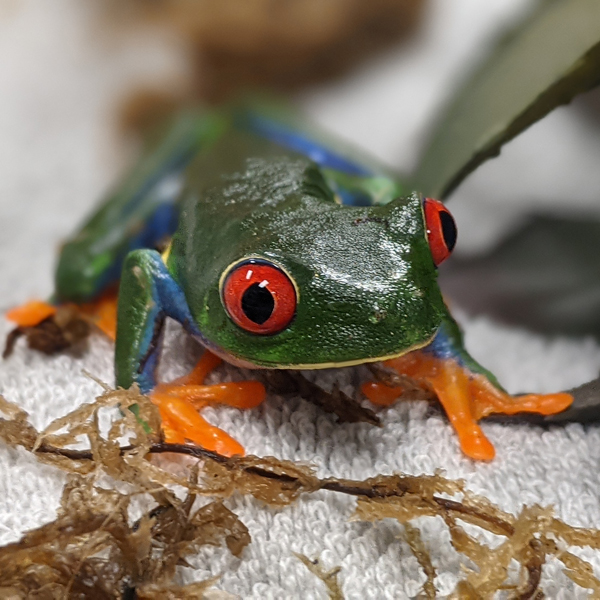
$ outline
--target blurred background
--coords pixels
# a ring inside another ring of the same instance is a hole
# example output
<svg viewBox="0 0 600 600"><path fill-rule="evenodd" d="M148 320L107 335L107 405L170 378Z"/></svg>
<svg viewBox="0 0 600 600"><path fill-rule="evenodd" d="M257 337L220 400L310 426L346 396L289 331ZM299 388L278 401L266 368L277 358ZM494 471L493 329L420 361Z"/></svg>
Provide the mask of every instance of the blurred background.
<svg viewBox="0 0 600 600"><path fill-rule="evenodd" d="M188 103L214 104L245 90L268 89L287 97L321 126L369 152L403 173L413 170L437 112L468 69L482 59L497 36L531 9L534 0L324 0L222 0L218 3L201 0L52 0L2 0L0 7L0 210L3 288L2 308L30 296L44 297L50 292L55 249L135 157L145 125ZM458 258L482 254L521 225L531 212L600 218L600 96L593 92L560 109L509 144L498 158L485 164L454 192L449 204L459 226ZM443 285L469 307L469 298L486 284L489 264L479 265L469 288L462 277L473 265L459 260L442 270ZM600 306L600 289L586 289L586 307ZM535 320L536 307L531 307L507 318ZM487 299L470 309L485 311Z"/></svg>

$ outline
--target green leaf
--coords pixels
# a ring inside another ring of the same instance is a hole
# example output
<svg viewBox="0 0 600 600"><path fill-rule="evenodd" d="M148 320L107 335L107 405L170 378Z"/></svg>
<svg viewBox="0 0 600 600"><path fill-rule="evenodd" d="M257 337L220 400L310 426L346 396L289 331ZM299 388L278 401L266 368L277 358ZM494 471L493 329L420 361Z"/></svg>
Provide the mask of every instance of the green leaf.
<svg viewBox="0 0 600 600"><path fill-rule="evenodd" d="M484 256L467 259L456 258L440 269L440 284L445 295L454 303L472 313L484 313L502 321L520 325L545 333L576 335L593 335L600 338L600 262L598 258L598 242L600 238L600 223L592 218L570 219L537 215Z"/></svg>
<svg viewBox="0 0 600 600"><path fill-rule="evenodd" d="M600 0L544 0L528 19L501 40L489 56L458 90L434 130L414 178L415 188L431 196L442 198L448 196L468 174L489 158L498 154L502 145L560 105L569 102L575 95L588 90L600 83Z"/></svg>

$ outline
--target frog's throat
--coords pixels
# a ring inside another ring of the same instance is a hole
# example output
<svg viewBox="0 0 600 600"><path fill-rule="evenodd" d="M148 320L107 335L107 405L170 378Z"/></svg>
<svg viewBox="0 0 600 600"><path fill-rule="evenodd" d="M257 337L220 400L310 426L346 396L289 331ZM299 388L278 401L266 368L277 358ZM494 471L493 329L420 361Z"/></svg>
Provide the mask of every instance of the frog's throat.
<svg viewBox="0 0 600 600"><path fill-rule="evenodd" d="M254 363L234 355L229 354L221 349L213 346L209 347L210 351L219 356L229 363L242 368L257 369L280 369L303 370L314 370L336 368L350 367L368 363L381 362L397 358L414 351L422 349L429 345L437 335L437 331L428 339L423 342L414 345L397 353L381 356L371 357L345 361L317 363L296 364L278 363Z"/></svg>

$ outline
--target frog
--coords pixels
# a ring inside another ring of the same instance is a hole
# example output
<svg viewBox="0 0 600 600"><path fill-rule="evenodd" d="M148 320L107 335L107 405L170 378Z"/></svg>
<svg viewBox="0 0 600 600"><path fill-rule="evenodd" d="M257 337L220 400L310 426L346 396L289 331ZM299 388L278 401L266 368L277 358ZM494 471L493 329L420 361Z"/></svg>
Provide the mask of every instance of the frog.
<svg viewBox="0 0 600 600"><path fill-rule="evenodd" d="M200 414L201 407L213 402L241 408L254 408L265 399L265 388L258 380L205 385L204 379L222 360L244 368L311 370L380 362L435 392L455 431L464 454L473 460L492 460L496 451L477 422L486 415L528 412L549 415L562 412L574 400L569 393L509 395L491 372L479 364L465 348L462 332L447 306L437 282L438 266L451 255L457 240L457 227L447 206L412 189L392 169L328 136L286 108L252 104L209 111L190 109L176 114L141 156L138 162L76 233L63 244L55 272L55 291L49 302L33 301L10 311L6 316L20 326L31 326L52 316L60 305L69 303L94 316L101 329L115 340L116 385L126 389L136 384L158 406L167 443L194 443L228 456L245 453L243 447L229 434L208 423ZM184 330L203 345L206 351L190 374L171 382L158 382L156 374L167 316L181 324ZM366 381L361 388L364 395L377 405L388 406L402 394L402 388L377 381Z"/></svg>

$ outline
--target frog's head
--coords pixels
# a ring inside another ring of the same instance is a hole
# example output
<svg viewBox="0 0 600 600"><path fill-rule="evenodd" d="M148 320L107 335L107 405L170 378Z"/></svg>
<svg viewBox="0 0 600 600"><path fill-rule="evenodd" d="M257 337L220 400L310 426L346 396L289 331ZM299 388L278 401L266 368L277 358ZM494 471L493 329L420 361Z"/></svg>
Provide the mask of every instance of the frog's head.
<svg viewBox="0 0 600 600"><path fill-rule="evenodd" d="M193 303L192 312L208 344L231 361L241 364L285 368L320 368L356 364L393 357L428 344L435 334L446 311L437 282L437 266L452 250L456 234L453 219L441 204L414 193L383 206L361 207L343 206L304 194L272 207L264 206L241 219L227 235L231 243L211 259L218 266Z"/></svg>

